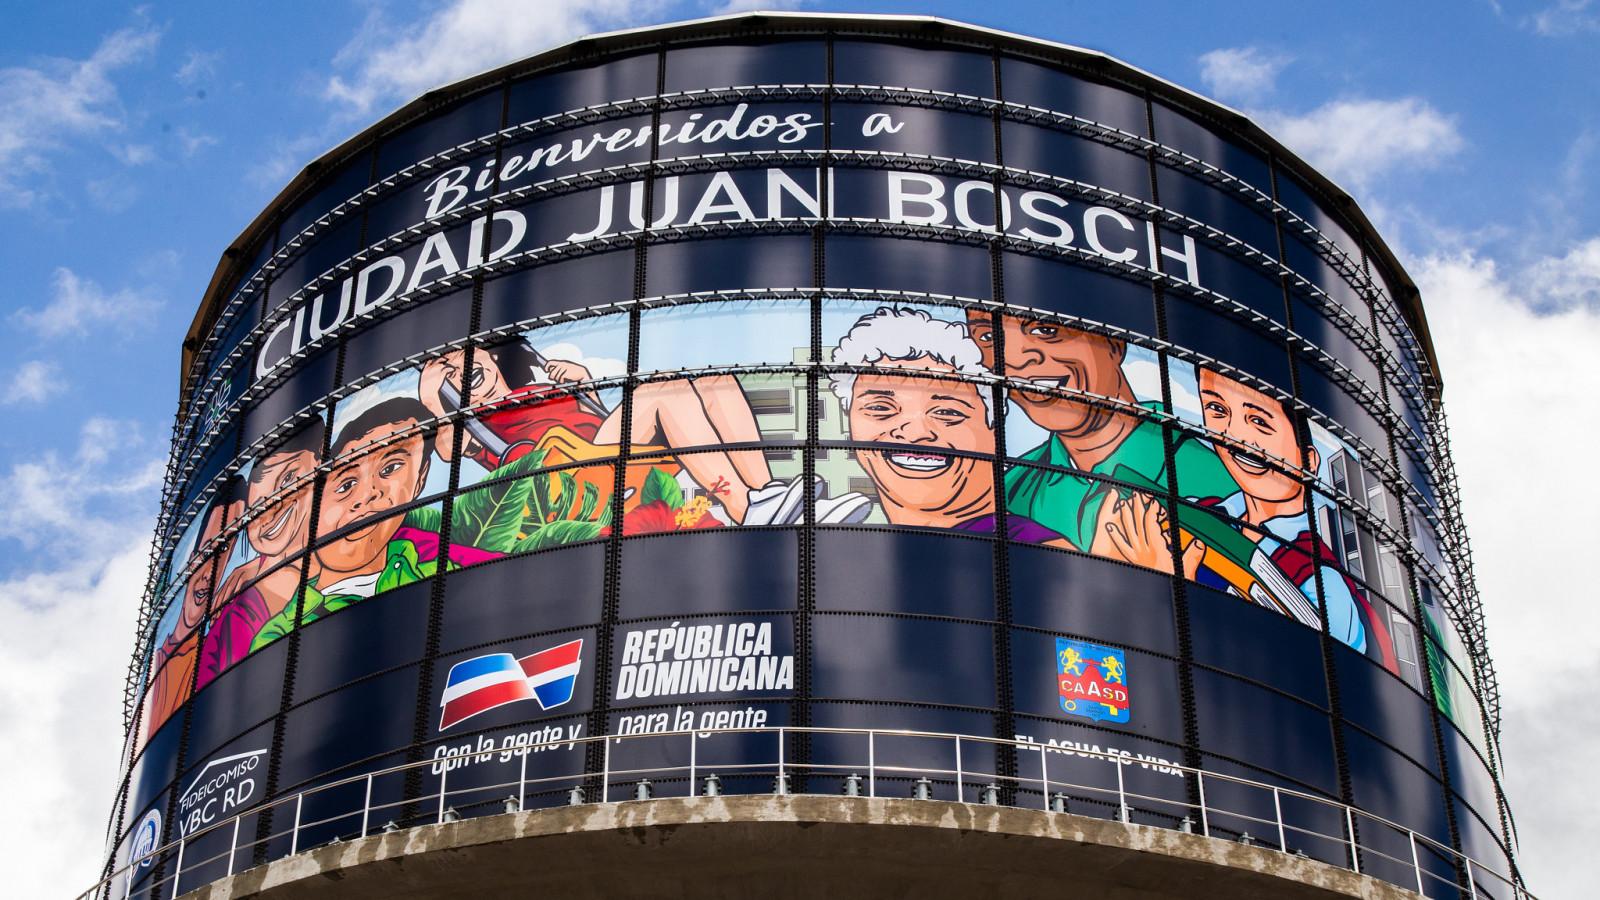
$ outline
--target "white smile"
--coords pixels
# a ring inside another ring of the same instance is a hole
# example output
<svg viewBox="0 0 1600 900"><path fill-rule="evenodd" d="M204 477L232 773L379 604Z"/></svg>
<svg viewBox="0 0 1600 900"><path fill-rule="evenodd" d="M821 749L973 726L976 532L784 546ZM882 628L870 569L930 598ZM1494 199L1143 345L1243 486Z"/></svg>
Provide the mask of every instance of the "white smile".
<svg viewBox="0 0 1600 900"><path fill-rule="evenodd" d="M295 509L297 504L291 502L279 516L267 529L262 532L262 539L269 541L276 538L285 527Z"/></svg>
<svg viewBox="0 0 1600 900"><path fill-rule="evenodd" d="M1022 379L1022 384L1017 387L1017 391L1026 398L1035 401L1058 399L1061 393L1074 390L1072 376L1048 378L1039 377L1026 379Z"/></svg>
<svg viewBox="0 0 1600 900"><path fill-rule="evenodd" d="M903 453L890 453L887 457L890 463L898 467L919 472L930 472L942 470L950 466L953 461L951 457L939 455Z"/></svg>
<svg viewBox="0 0 1600 900"><path fill-rule="evenodd" d="M1234 449L1229 450L1229 454L1240 468L1252 474L1261 474L1269 471L1269 466L1263 458L1256 455Z"/></svg>

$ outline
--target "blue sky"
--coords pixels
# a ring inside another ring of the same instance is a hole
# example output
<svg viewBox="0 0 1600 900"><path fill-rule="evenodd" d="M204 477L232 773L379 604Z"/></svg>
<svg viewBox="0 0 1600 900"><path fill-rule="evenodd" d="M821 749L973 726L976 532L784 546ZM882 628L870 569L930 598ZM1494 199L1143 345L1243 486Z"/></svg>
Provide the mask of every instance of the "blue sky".
<svg viewBox="0 0 1600 900"><path fill-rule="evenodd" d="M121 683L178 381L179 343L221 251L304 163L427 88L589 32L709 14L727 6L935 14L1098 49L1247 112L1358 197L1422 286L1443 365L1451 425L1506 702L1506 754L1531 886L1545 896L1578 895L1577 876L1562 866L1600 836L1579 800L1600 788L1588 760L1600 746L1600 721L1586 690L1600 680L1600 612L1570 587L1569 561L1592 558L1594 486L1574 484L1590 432L1574 413L1596 408L1600 314L1600 3L1589 0L1476 0L1321 4L1152 2L804 3L446 0L280 2L272 4L8 4L0 44L0 397L10 427L0 429L0 608L10 627L0 634L0 785L18 808L0 831L40 875L33 895L89 882L115 775Z"/></svg>

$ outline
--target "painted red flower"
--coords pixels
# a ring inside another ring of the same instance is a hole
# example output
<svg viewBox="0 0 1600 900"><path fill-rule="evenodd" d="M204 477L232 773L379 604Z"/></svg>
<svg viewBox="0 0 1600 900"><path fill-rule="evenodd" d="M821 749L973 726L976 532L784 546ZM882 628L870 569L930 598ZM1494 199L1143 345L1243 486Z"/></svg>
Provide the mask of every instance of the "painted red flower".
<svg viewBox="0 0 1600 900"><path fill-rule="evenodd" d="M721 524L711 515L698 515L692 524L684 524L687 518L680 514L680 510L674 508L664 501L658 500L642 504L625 514L624 519L624 533L630 535L658 533L712 527L717 527Z"/></svg>

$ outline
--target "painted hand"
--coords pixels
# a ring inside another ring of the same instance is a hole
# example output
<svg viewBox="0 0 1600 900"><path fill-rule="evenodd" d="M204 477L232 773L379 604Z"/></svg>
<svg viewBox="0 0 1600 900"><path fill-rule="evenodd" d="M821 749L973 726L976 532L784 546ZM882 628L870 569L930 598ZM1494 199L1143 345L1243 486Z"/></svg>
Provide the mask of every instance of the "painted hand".
<svg viewBox="0 0 1600 900"><path fill-rule="evenodd" d="M546 374L556 383L576 383L590 380L591 374L587 368L576 362L564 360L550 360L546 366Z"/></svg>
<svg viewBox="0 0 1600 900"><path fill-rule="evenodd" d="M1103 538L1097 535L1094 552L1167 573L1173 573L1174 563L1166 509L1156 500L1141 493L1113 500L1109 498L1102 508L1100 519ZM1205 544L1192 539L1183 549L1179 563L1186 577L1193 577L1205 552Z"/></svg>

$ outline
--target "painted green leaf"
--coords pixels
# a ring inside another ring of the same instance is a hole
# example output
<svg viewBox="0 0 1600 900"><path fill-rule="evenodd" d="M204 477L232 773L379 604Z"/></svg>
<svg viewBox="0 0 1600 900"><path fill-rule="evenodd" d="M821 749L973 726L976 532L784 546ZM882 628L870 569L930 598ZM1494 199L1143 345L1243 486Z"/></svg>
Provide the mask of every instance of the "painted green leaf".
<svg viewBox="0 0 1600 900"><path fill-rule="evenodd" d="M531 474L538 471L544 460L543 451L533 451L493 470L485 479L513 478L457 495L453 509L452 542L496 552L510 552L524 527L524 510L532 507L536 516L542 499L538 488L544 477ZM518 475L528 475L532 477L514 478Z"/></svg>
<svg viewBox="0 0 1600 900"><path fill-rule="evenodd" d="M591 482L585 482L582 487L582 501L578 514L575 518L585 521L593 520L599 500L599 487Z"/></svg>
<svg viewBox="0 0 1600 900"><path fill-rule="evenodd" d="M557 480L559 484L559 492L552 509L553 520L562 520L571 518L571 512L577 489L576 477L569 471L562 471L557 474Z"/></svg>
<svg viewBox="0 0 1600 900"><path fill-rule="evenodd" d="M264 623L252 640L251 649L253 653L294 630L297 617L302 626L365 599L356 595L341 594L325 595L317 589L314 580L301 588L285 609Z"/></svg>
<svg viewBox="0 0 1600 900"><path fill-rule="evenodd" d="M543 468L546 451L539 448L528 452L509 462L505 463L488 473L483 480L488 481L514 475L529 474Z"/></svg>
<svg viewBox="0 0 1600 900"><path fill-rule="evenodd" d="M665 502L672 510L682 506L684 502L682 491L675 478L658 468L653 467L646 477L640 493L640 505L647 505L658 500Z"/></svg>
<svg viewBox="0 0 1600 900"><path fill-rule="evenodd" d="M408 511L405 515L403 521L404 526L434 533L438 533L442 526L442 510L436 506L422 506Z"/></svg>
<svg viewBox="0 0 1600 900"><path fill-rule="evenodd" d="M518 553L525 553L550 547L593 539L599 536L603 526L598 522L566 520L558 520L544 525L533 532L517 544L513 552Z"/></svg>
<svg viewBox="0 0 1600 900"><path fill-rule="evenodd" d="M509 552L516 542L523 527L523 518L536 478L521 478L462 493L455 501L451 541L477 548L499 552Z"/></svg>
<svg viewBox="0 0 1600 900"><path fill-rule="evenodd" d="M422 580L425 575L420 571L418 555L414 544L408 540L391 542L384 569L375 585L374 593L380 593Z"/></svg>

